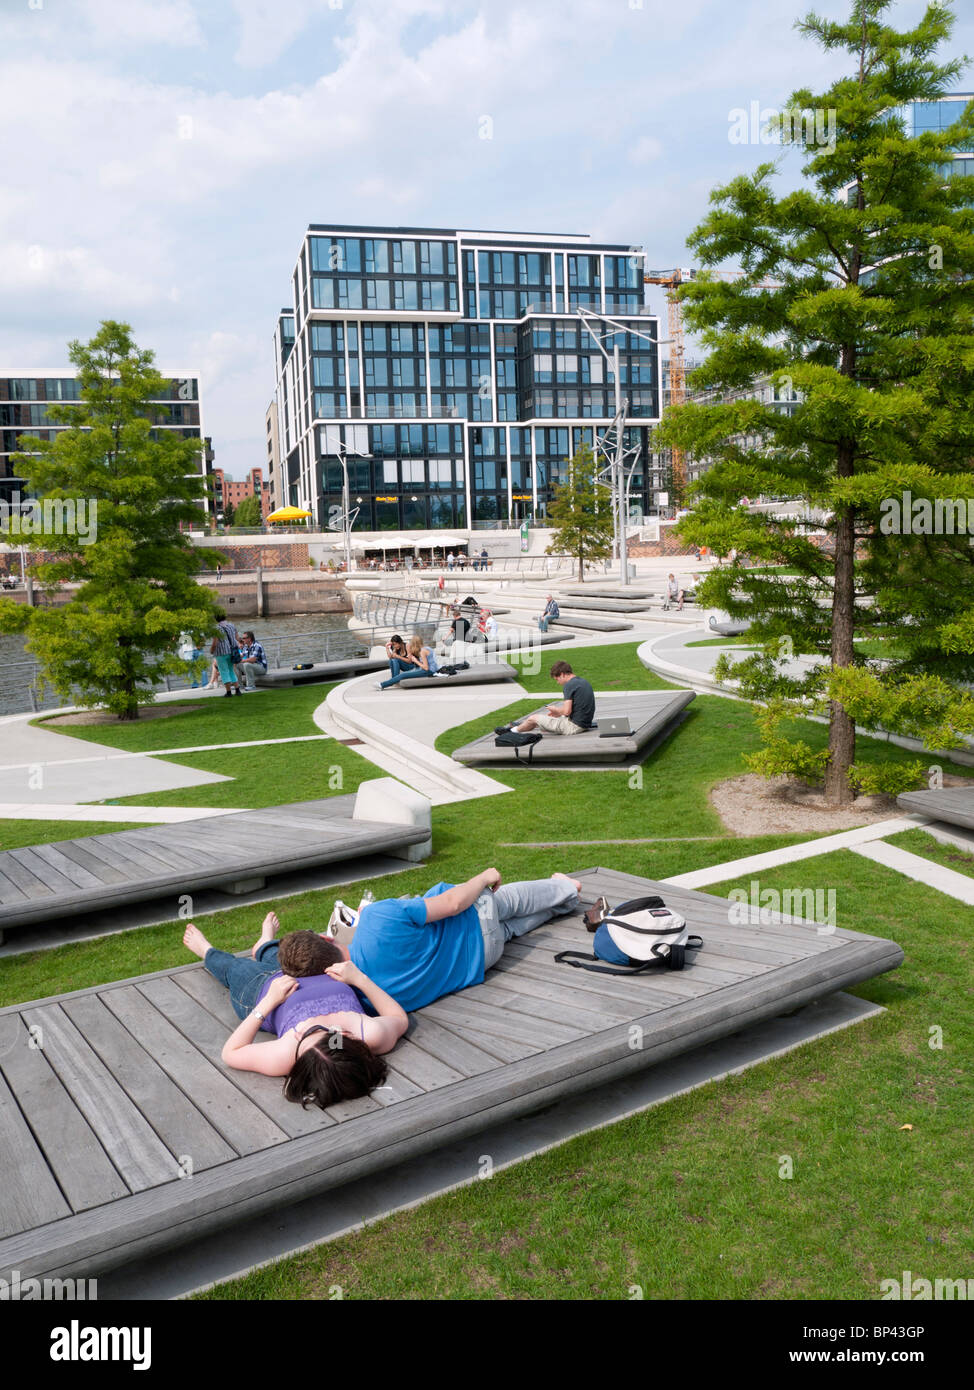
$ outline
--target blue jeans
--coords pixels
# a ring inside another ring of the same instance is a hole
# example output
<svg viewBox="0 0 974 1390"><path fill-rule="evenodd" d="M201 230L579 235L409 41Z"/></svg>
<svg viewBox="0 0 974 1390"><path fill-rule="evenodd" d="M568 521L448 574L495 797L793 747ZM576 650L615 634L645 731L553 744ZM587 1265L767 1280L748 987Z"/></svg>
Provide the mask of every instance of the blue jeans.
<svg viewBox="0 0 974 1390"><path fill-rule="evenodd" d="M486 891L475 902L480 922L485 952L485 970L496 964L508 942L529 932L549 921L552 917L569 914L577 908L580 898L573 885L565 879L551 878L542 880L524 881L504 884L494 892Z"/></svg>
<svg viewBox="0 0 974 1390"><path fill-rule="evenodd" d="M256 959L238 957L230 953L214 948L207 951L203 963L208 972L229 990L231 1005L239 1018L245 1019L253 1009L264 983L272 977L281 973L277 963L279 946L277 941L262 943L256 954Z"/></svg>
<svg viewBox="0 0 974 1390"><path fill-rule="evenodd" d="M390 679L380 684L382 689L388 688L408 678L429 676L430 672L421 667L415 666L395 660L396 669Z"/></svg>
<svg viewBox="0 0 974 1390"><path fill-rule="evenodd" d="M548 631L548 618L545 616L541 616L537 621L539 630L544 633Z"/></svg>

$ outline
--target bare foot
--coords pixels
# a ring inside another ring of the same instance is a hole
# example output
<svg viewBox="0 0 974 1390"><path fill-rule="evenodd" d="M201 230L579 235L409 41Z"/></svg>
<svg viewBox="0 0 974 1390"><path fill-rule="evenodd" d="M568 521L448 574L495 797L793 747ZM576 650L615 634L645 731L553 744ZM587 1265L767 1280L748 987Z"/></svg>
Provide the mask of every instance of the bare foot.
<svg viewBox="0 0 974 1390"><path fill-rule="evenodd" d="M580 892L582 886L580 881L572 879L566 874L560 872L556 872L551 875L552 878L559 879L563 879L572 884L576 892Z"/></svg>
<svg viewBox="0 0 974 1390"><path fill-rule="evenodd" d="M256 958L256 952L262 944L275 938L280 928L280 922L275 912L270 911L263 921L261 933L251 950L251 956Z"/></svg>
<svg viewBox="0 0 974 1390"><path fill-rule="evenodd" d="M211 948L211 944L199 929L194 924L189 923L184 931L183 943L188 949L202 959Z"/></svg>

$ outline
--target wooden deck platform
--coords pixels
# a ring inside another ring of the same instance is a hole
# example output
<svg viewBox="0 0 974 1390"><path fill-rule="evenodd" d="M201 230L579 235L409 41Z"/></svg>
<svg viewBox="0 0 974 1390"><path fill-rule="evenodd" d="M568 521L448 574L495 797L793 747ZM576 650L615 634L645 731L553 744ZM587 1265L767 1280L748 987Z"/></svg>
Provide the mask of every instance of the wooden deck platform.
<svg viewBox="0 0 974 1390"><path fill-rule="evenodd" d="M596 721L610 717L628 717L633 733L629 736L601 737L597 729L567 736L543 732L541 741L534 745L532 763L553 764L574 768L589 766L626 765L635 760L640 761L677 726L696 694L688 690L673 690L604 695L596 692ZM526 766L524 751L519 761L515 748L495 747L495 735L491 732L455 750L451 757L465 765L496 764L507 766ZM542 706L533 713L544 713L548 706Z"/></svg>
<svg viewBox="0 0 974 1390"><path fill-rule="evenodd" d="M589 950L591 939L578 918L562 918L510 945L484 983L438 1001L412 1017L410 1031L391 1055L388 1088L322 1113L283 1101L280 1080L227 1069L220 1060L221 1047L237 1022L224 991L199 963L0 1010L0 1147L6 1158L0 1194L0 1267L34 1277L88 1277L303 1199L652 1065L898 966L904 953L891 941L805 924L729 925L726 900L598 868L581 873L585 904L604 894L613 901L657 890L706 940L686 971L623 979L586 973L555 962L554 953L566 946Z"/></svg>
<svg viewBox="0 0 974 1390"><path fill-rule="evenodd" d="M114 908L125 904L172 896L174 904L181 894L216 885L243 892L261 886L267 877L344 859L401 849L428 839L428 832L414 827L353 819L354 794L251 811L240 811L177 824L152 826L0 852L0 935L9 928Z"/></svg>
<svg viewBox="0 0 974 1390"><path fill-rule="evenodd" d="M906 811L921 814L934 820L974 830L974 787L947 787L934 790L909 791L898 795L897 804Z"/></svg>

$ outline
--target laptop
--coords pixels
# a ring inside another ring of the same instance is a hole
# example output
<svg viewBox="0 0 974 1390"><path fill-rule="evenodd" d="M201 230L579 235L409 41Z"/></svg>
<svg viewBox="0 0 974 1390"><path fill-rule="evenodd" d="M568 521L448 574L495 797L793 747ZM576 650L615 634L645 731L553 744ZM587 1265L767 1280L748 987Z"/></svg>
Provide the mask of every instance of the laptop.
<svg viewBox="0 0 974 1390"><path fill-rule="evenodd" d="M600 738L624 736L632 736L632 731L629 720L625 717L609 717L607 718L600 718L596 726Z"/></svg>

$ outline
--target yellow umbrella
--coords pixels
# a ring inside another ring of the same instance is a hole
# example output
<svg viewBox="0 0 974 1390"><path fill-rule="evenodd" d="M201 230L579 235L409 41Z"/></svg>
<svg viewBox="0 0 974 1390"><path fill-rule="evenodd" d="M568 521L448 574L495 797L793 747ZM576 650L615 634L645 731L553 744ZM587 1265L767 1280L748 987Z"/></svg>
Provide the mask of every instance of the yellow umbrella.
<svg viewBox="0 0 974 1390"><path fill-rule="evenodd" d="M269 514L266 519L269 522L282 522L311 517L311 512L306 510L290 506L285 506Z"/></svg>

